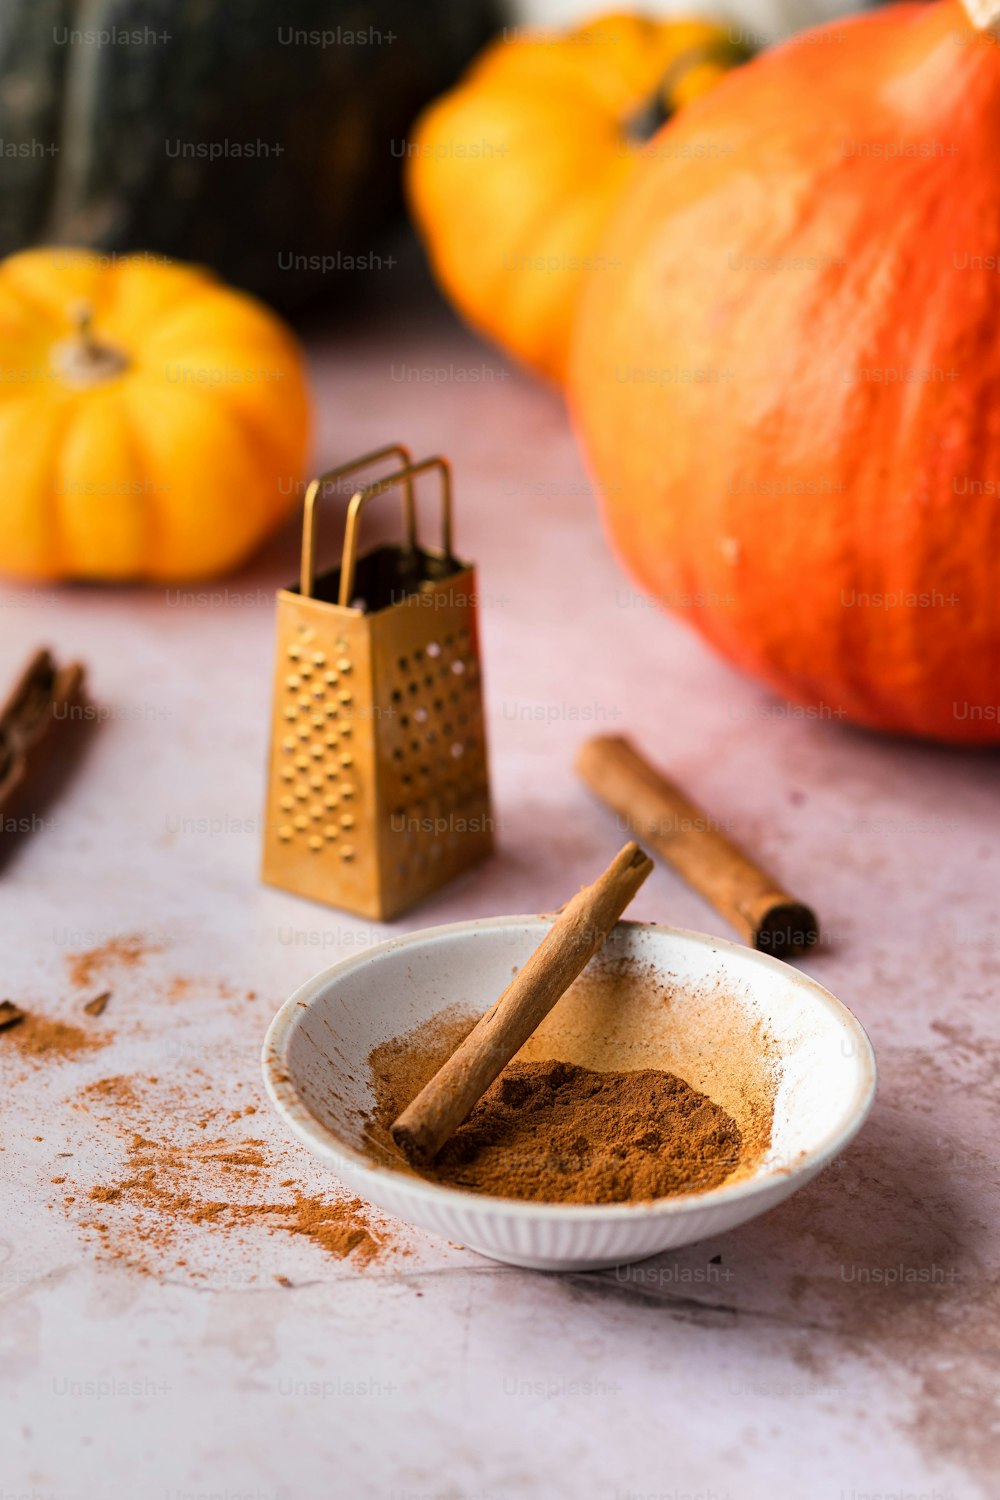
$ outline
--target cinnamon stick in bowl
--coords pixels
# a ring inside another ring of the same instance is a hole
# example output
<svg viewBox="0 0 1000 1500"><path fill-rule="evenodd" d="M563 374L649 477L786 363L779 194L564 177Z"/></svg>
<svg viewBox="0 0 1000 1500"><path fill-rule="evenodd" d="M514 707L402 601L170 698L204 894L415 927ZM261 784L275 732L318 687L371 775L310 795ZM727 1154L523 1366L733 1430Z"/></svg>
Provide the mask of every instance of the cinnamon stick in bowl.
<svg viewBox="0 0 1000 1500"><path fill-rule="evenodd" d="M561 909L548 933L492 1007L484 1014L457 1049L389 1128L394 1142L413 1165L426 1166L469 1115L480 1098L594 956L654 866L650 859L634 842L627 844L595 883L585 887Z"/></svg>
<svg viewBox="0 0 1000 1500"><path fill-rule="evenodd" d="M717 827L710 816L640 754L626 737L598 736L586 741L577 754L576 770L589 789L620 816L635 836L653 848L755 948L779 956L791 956L819 942L818 920L809 906L790 894L744 850Z"/></svg>

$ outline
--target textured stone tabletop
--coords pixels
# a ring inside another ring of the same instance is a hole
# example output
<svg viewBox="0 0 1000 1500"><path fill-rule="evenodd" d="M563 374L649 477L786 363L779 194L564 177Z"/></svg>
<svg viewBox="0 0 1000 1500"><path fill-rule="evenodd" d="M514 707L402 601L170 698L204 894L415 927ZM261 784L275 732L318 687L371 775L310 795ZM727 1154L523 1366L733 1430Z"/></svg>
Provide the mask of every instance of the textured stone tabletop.
<svg viewBox="0 0 1000 1500"><path fill-rule="evenodd" d="M868 1126L842 1159L776 1211L724 1236L619 1272L555 1276L511 1270L417 1232L382 1224L388 1248L361 1265L261 1212L225 1233L189 1201L137 1227L116 1191L137 1163L179 1158L178 1201L188 1192L190 1161L255 1178L257 1194L337 1194L267 1110L257 1063L264 1029L282 999L313 972L386 933L262 886L257 878L273 633L273 590L296 573L296 527L218 590L3 590L0 667L7 679L38 642L85 659L101 716L79 769L2 869L3 992L28 1011L78 1028L47 1054L0 1032L3 1091L0 1242L0 1500L179 1500L188 1495L303 1500L325 1495L393 1500L684 1500L769 1500L774 1493L817 1500L972 1500L996 1494L1000 1461L997 1144L999 1057L996 758L895 742L798 715L716 661L685 626L648 608L610 557L560 401L503 365L441 312L426 305L317 332L311 343L322 465L396 438L455 460L458 550L479 563L490 745L500 848L496 858L406 919L405 927L550 908L605 864L618 832L570 773L575 746L594 729L626 730L819 911L829 938L802 965L858 1013L879 1053L881 1090ZM716 915L662 869L641 890L633 915L728 935ZM82 1003L108 990L104 1016L85 1016ZM332 557L336 526L330 514L321 533Z"/></svg>

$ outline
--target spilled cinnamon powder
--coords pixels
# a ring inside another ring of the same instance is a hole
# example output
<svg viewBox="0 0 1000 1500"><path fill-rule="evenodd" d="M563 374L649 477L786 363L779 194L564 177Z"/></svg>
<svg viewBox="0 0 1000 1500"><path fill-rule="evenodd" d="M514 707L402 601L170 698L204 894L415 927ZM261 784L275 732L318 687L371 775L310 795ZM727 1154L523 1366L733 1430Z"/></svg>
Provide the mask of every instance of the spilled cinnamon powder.
<svg viewBox="0 0 1000 1500"><path fill-rule="evenodd" d="M225 1135L210 1135L187 1145L154 1130L154 1121L165 1113L158 1079L143 1080L116 1075L87 1086L78 1097L85 1108L104 1105L113 1112L103 1117L120 1130L130 1130L123 1167L111 1179L90 1185L85 1196L98 1215L81 1219L81 1228L98 1240L103 1255L148 1272L182 1266L193 1276L188 1260L192 1233L201 1230L230 1238L253 1228L305 1238L332 1257L363 1265L395 1247L388 1230L376 1223L359 1198L307 1194L292 1179L282 1178L281 1187L292 1190L276 1196L274 1189L275 1165L262 1138L234 1140ZM207 1104L195 1126L203 1130L219 1119L236 1120L255 1112L255 1105L234 1110ZM77 1195L67 1196L64 1202L71 1207ZM244 1279L254 1279L249 1268Z"/></svg>
<svg viewBox="0 0 1000 1500"><path fill-rule="evenodd" d="M71 1122L52 1182L53 1202L104 1257L159 1278L181 1270L187 1279L244 1285L260 1280L261 1232L309 1244L330 1257L362 1267L380 1257L410 1252L376 1213L332 1183L312 1191L288 1173L289 1147L245 1136L246 1121L259 1111L259 1092L240 1062L207 1069L181 1048L163 1053L163 1067L149 1072L112 1073L79 1086L63 1102L78 1115L80 1143L92 1148L85 1154L75 1149ZM139 936L123 936L67 958L71 983L91 996L73 1001L83 1026L35 1014L9 1001L0 1016L0 1065L5 1081L27 1079L28 1071L65 1062L90 1063L90 1055L116 1040L101 1015L112 993L96 981L110 970L134 970L161 947ZM195 992L242 1003L256 999L253 990L237 993L224 983L160 975L139 985L125 974L115 984L116 1019L125 1035L148 1036L146 1020L135 1001L152 1000L159 1015L164 1001L182 1005ZM101 1168L93 1168L95 1145Z"/></svg>
<svg viewBox="0 0 1000 1500"><path fill-rule="evenodd" d="M115 1075L97 1081L87 1086L81 1091L80 1098L87 1101L112 1103L126 1110L136 1111L139 1107L139 1100L130 1079L122 1075Z"/></svg>
<svg viewBox="0 0 1000 1500"><path fill-rule="evenodd" d="M72 1024L27 1011L18 1023L5 1029L0 1044L5 1051L9 1048L36 1066L49 1061L61 1061L101 1048L111 1039L107 1032L99 1035Z"/></svg>
<svg viewBox="0 0 1000 1500"><path fill-rule="evenodd" d="M97 975L116 967L132 968L143 962L147 956L162 951L161 945L148 942L139 934L111 938L99 946L89 950L68 954L66 958L71 982L78 988L86 988L92 985Z"/></svg>
<svg viewBox="0 0 1000 1500"><path fill-rule="evenodd" d="M84 1226L97 1234L109 1256L142 1264L143 1251L172 1249L185 1244L190 1227L209 1225L218 1230L254 1225L305 1237L336 1258L351 1256L361 1263L374 1260L387 1240L375 1231L359 1198L344 1200L307 1195L298 1189L280 1200L248 1201L247 1191L270 1164L263 1150L264 1142L256 1140L236 1151L222 1138L184 1149L136 1132L128 1148L125 1174L118 1183L93 1185L87 1194L91 1201L121 1209L114 1218L88 1221ZM244 1169L242 1184L223 1183L217 1174Z"/></svg>

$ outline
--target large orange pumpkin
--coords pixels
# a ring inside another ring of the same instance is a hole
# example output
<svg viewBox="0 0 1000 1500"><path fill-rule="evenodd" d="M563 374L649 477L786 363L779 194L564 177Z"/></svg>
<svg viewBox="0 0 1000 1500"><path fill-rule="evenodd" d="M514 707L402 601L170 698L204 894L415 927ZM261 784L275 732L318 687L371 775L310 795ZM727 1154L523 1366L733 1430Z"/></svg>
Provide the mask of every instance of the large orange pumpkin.
<svg viewBox="0 0 1000 1500"><path fill-rule="evenodd" d="M931 5L903 4L802 35L736 72L667 126L618 210L601 252L623 262L615 275L593 272L584 293L571 369L571 398L580 434L606 501L610 532L624 560L653 596L684 610L718 649L782 694L823 714L958 743L1000 741L1000 175L1000 48L950 0ZM696 157L693 146L711 139L721 149Z"/></svg>

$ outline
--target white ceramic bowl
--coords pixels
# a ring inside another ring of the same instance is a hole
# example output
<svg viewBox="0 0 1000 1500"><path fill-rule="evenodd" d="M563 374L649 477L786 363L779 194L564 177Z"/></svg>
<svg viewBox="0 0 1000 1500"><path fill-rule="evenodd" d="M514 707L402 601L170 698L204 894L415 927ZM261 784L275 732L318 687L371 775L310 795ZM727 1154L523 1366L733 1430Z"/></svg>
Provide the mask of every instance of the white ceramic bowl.
<svg viewBox="0 0 1000 1500"><path fill-rule="evenodd" d="M601 1268L629 1262L730 1229L776 1205L812 1178L842 1150L862 1125L874 1097L877 1069L871 1044L857 1019L827 991L793 967L736 944L688 931L623 921L580 981L563 997L520 1055L533 1058L555 1057L598 1068L666 1067L711 1097L745 1127L749 1102L770 1089L775 1101L771 1146L751 1171L712 1190L637 1204L577 1206L507 1200L439 1186L377 1156L363 1132L374 1102L368 1062L371 1049L420 1025L451 1004L485 1011L538 944L551 919L511 916L444 926L390 939L327 969L301 987L279 1010L264 1041L263 1072L270 1099L293 1133L359 1195L392 1214L504 1262L543 1270ZM633 977L616 995L612 976L624 972Z"/></svg>

